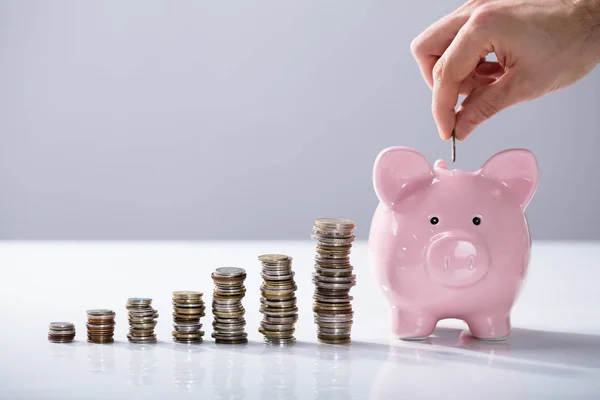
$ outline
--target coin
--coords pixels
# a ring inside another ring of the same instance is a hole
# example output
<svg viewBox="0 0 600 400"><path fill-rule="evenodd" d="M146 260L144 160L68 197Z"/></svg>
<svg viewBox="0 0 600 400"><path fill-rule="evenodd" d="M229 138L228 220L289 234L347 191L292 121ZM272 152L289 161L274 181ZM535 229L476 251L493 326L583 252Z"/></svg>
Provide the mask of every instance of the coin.
<svg viewBox="0 0 600 400"><path fill-rule="evenodd" d="M355 222L351 220L347 219L335 218L317 218L315 221L315 227L326 227L338 229L349 228L355 228Z"/></svg>
<svg viewBox="0 0 600 400"><path fill-rule="evenodd" d="M152 298L129 298L127 302L129 332L127 335L129 342L137 344L151 344L157 342L156 336L154 330L157 324L158 311L151 307L152 302Z"/></svg>
<svg viewBox="0 0 600 400"><path fill-rule="evenodd" d="M269 264L283 262L287 262L291 261L291 258L286 255L280 254L264 254L258 257L258 259L264 264Z"/></svg>
<svg viewBox="0 0 600 400"><path fill-rule="evenodd" d="M201 318L205 316L205 304L202 298L204 292L196 291L174 291L172 302L174 311L173 314L173 324L174 330L172 333L173 341L177 343L192 344L197 343L201 343L205 333L202 328Z"/></svg>
<svg viewBox="0 0 600 400"><path fill-rule="evenodd" d="M220 267L215 270L215 275L219 276L230 277L237 277L245 275L246 273L245 269L236 267Z"/></svg>
<svg viewBox="0 0 600 400"><path fill-rule="evenodd" d="M218 267L211 275L215 285L213 293L212 305L213 323L213 332L211 336L218 343L238 344L247 343L247 335L245 332L245 310L243 306L242 301L245 296L246 290L244 283L246 277L246 273L245 269L236 267Z"/></svg>
<svg viewBox="0 0 600 400"><path fill-rule="evenodd" d="M280 341L277 343L283 345L296 343L293 337L295 330L295 324L298 319L295 294L297 286L294 280L295 273L292 270L292 257L282 254L263 254L257 258L262 264L261 275L263 282L260 288L261 297L259 311L264 315L258 331L263 334L264 340L268 343L273 340L280 339L283 334L288 341Z"/></svg>
<svg viewBox="0 0 600 400"><path fill-rule="evenodd" d="M311 238L317 241L314 271L312 275L312 280L314 287L314 302L313 307L314 321L317 326L317 339L323 343L345 343L348 339L351 332L353 314L351 300L350 291L356 284L356 275L352 273L354 268L351 264L350 257L352 246L355 239L354 231L356 224L351 219L321 218L314 221Z"/></svg>
<svg viewBox="0 0 600 400"><path fill-rule="evenodd" d="M73 330L75 329L74 324L73 324L69 322L51 322L49 325L49 329L53 331L69 330Z"/></svg>
<svg viewBox="0 0 600 400"><path fill-rule="evenodd" d="M452 139L451 156L452 162L455 162L456 160L456 144L455 129L452 130L451 139Z"/></svg>
<svg viewBox="0 0 600 400"><path fill-rule="evenodd" d="M270 345L274 345L281 346L291 345L296 343L296 339L292 337L293 338L279 338L267 337L266 339L265 337L265 342Z"/></svg>
<svg viewBox="0 0 600 400"><path fill-rule="evenodd" d="M114 342L115 314L114 310L108 309L92 309L87 311L87 342L98 344L106 344Z"/></svg>

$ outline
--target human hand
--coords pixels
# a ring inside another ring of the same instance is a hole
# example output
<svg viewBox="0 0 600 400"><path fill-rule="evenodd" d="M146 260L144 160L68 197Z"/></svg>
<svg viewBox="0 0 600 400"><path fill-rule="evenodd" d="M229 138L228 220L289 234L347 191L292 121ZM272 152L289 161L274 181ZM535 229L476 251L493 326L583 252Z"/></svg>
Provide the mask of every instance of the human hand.
<svg viewBox="0 0 600 400"><path fill-rule="evenodd" d="M441 139L448 140L455 128L455 138L463 140L480 124L503 109L521 102L532 100L570 85L587 75L600 61L600 0L471 0L427 29L411 43L411 50L427 83L433 92L432 111ZM486 61L485 57L492 52L496 54L497 62ZM455 110L459 95L467 96L457 110Z"/></svg>

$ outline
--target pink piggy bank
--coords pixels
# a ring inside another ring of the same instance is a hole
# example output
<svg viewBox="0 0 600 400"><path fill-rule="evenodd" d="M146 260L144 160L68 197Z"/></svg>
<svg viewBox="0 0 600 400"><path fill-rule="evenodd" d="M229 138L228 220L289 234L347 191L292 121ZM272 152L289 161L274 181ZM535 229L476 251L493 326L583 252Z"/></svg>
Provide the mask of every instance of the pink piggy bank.
<svg viewBox="0 0 600 400"><path fill-rule="evenodd" d="M524 212L537 188L538 178L537 161L532 153L523 149L506 150L491 157L479 170L472 172L447 169L444 161L438 160L432 167L421 153L407 147L390 147L381 152L376 159L373 173L374 189L380 202L373 217L369 238L369 257L372 270L392 310L392 333L399 338L409 340L425 339L432 334L439 320L455 317L466 322L473 336L480 339L499 340L506 338L511 331L510 312L525 278L530 258L531 241L529 228Z"/></svg>

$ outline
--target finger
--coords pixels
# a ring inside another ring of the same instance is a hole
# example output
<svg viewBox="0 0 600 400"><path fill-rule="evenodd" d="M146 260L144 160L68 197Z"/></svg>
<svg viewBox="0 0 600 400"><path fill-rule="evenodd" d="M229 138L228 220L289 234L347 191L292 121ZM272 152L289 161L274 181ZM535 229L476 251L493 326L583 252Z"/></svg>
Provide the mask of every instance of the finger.
<svg viewBox="0 0 600 400"><path fill-rule="evenodd" d="M460 84L459 91L459 95L466 96L470 94L474 90L480 87L489 85L495 82L497 78L485 76L474 76L466 79Z"/></svg>
<svg viewBox="0 0 600 400"><path fill-rule="evenodd" d="M476 75L483 76L489 76L498 77L504 73L505 71L504 67L500 63L496 62L489 62L485 61L480 63L475 70Z"/></svg>
<svg viewBox="0 0 600 400"><path fill-rule="evenodd" d="M478 29L472 24L468 23L461 28L454 40L435 65L433 69L433 89L432 110L438 129L440 137L445 140L449 139L455 124L455 107L458 100L460 85L472 72L478 64L481 58L486 56L490 51L490 46L485 32Z"/></svg>
<svg viewBox="0 0 600 400"><path fill-rule="evenodd" d="M456 113L456 125L455 130L456 138L463 141L476 127L489 118L504 109L519 102L519 93L515 88L515 83L514 74L507 73L494 83L490 85L480 87L474 90L462 103L459 109Z"/></svg>
<svg viewBox="0 0 600 400"><path fill-rule="evenodd" d="M432 71L435 64L448 47L462 26L468 21L469 15L463 11L459 14L455 12L446 16L430 26L411 42L411 51L418 64L419 68L424 79L431 89L433 85Z"/></svg>

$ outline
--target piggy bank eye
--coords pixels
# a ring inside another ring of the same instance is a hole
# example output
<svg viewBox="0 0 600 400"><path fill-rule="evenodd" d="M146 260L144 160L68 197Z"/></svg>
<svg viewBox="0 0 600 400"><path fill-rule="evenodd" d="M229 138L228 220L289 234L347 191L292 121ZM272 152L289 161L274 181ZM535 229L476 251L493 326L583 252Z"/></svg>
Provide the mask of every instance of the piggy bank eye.
<svg viewBox="0 0 600 400"><path fill-rule="evenodd" d="M430 223L433 225L435 225L439 223L439 221L438 217L433 217L430 219Z"/></svg>
<svg viewBox="0 0 600 400"><path fill-rule="evenodd" d="M481 218L479 217L474 217L472 221L474 225L480 225L481 221Z"/></svg>

